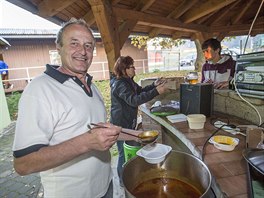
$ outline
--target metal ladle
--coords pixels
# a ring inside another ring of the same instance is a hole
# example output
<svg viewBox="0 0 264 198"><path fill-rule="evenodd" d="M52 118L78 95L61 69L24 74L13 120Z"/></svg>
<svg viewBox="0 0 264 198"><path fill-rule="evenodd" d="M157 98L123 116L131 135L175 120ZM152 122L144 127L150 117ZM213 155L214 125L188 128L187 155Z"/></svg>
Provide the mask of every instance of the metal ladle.
<svg viewBox="0 0 264 198"><path fill-rule="evenodd" d="M138 132L138 131L130 129L124 128L122 128L121 130L121 134L122 133L135 137L137 137L140 143L143 144L148 144L153 143L157 140L159 133L158 131L144 131L138 134L139 135L131 134L134 132ZM108 127L101 125L93 123L91 123L91 124L87 126L89 127L87 128L92 129L92 127L90 125L102 128L108 128Z"/></svg>

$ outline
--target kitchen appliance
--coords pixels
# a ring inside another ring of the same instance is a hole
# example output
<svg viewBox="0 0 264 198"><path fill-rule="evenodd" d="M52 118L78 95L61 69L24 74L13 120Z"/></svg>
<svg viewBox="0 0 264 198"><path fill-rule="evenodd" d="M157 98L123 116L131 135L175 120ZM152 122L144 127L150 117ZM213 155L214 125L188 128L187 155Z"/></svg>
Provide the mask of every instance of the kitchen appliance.
<svg viewBox="0 0 264 198"><path fill-rule="evenodd" d="M203 114L208 117L212 116L213 106L213 93L214 95L213 89L213 85L211 84L206 83L190 84L186 83L182 83L181 85L180 83L180 113L182 113L186 115L191 114Z"/></svg>
<svg viewBox="0 0 264 198"><path fill-rule="evenodd" d="M260 98L264 99L264 51L260 52L256 52L254 53L242 54L237 56L237 61L235 73L235 82L237 89L241 94L242 95L251 97Z"/></svg>
<svg viewBox="0 0 264 198"><path fill-rule="evenodd" d="M166 157L165 161L158 164L151 164L147 162L141 157L135 157L125 164L123 171L123 182L124 184L126 197L130 198L141 197L157 197L157 193L161 197L179 197L184 198L189 193L194 193L187 197L214 197L213 193L211 190L211 185L212 179L211 174L207 166L198 158L193 155L178 151L172 150ZM199 192L198 196L195 192Z"/></svg>

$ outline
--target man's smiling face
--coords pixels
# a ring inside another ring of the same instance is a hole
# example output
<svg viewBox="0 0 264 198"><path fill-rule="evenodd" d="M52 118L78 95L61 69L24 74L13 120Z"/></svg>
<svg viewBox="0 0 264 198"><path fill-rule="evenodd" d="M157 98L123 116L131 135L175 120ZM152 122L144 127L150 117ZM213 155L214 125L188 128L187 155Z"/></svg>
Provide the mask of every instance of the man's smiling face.
<svg viewBox="0 0 264 198"><path fill-rule="evenodd" d="M62 40L62 46L58 45L57 44L57 48L61 57L62 65L64 68L77 75L80 74L86 74L91 64L93 58L94 40L94 39L91 32L85 27L81 25L75 24L68 26L63 33Z"/></svg>

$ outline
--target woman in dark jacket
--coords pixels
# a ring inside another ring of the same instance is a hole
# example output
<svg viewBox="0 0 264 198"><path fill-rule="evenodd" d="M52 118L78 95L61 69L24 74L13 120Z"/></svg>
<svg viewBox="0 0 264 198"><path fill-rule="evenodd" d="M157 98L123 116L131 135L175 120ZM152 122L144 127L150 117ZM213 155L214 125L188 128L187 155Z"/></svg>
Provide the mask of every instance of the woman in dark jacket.
<svg viewBox="0 0 264 198"><path fill-rule="evenodd" d="M110 122L115 125L131 129L135 129L137 122L137 118L138 106L151 100L156 96L163 93L168 89L164 86L166 82L163 79L155 81L152 85L147 86L143 88L136 83L133 79L135 73L134 60L129 56L120 56L114 66L114 73L115 77L112 78L110 82L111 88L111 113ZM122 179L121 181L122 173L122 166L125 161L124 156L124 152L123 147L124 141L117 141L117 144L119 155L117 171L120 179L120 185L122 185Z"/></svg>

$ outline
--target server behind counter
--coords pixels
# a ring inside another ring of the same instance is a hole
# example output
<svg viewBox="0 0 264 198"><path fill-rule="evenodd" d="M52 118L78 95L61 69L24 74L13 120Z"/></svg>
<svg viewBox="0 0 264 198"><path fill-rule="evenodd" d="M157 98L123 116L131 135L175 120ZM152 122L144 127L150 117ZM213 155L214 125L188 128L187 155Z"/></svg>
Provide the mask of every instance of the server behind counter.
<svg viewBox="0 0 264 198"><path fill-rule="evenodd" d="M235 67L236 63L232 58L230 55L221 55L221 43L216 39L211 38L207 40L202 44L202 48L206 62L203 66L202 69L202 77L201 82L204 83L209 83L213 84L214 88L217 89L225 89L229 88L229 82L233 79L235 71Z"/></svg>

